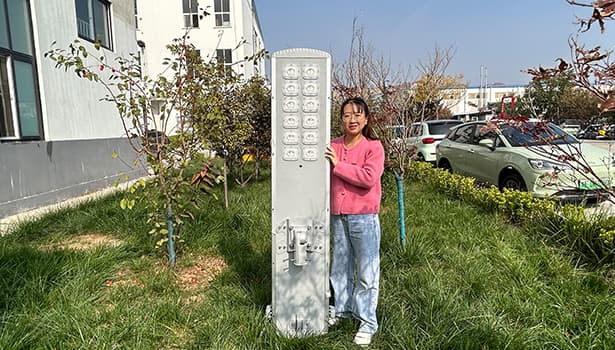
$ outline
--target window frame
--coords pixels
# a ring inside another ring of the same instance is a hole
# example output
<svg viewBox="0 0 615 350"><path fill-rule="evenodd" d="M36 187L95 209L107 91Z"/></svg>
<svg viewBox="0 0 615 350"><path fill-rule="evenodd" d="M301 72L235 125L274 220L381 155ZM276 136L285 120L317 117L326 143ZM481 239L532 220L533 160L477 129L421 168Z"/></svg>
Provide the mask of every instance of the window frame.
<svg viewBox="0 0 615 350"><path fill-rule="evenodd" d="M232 67L233 65L232 57L233 53L231 49L216 49L216 59L218 64L222 64L227 75L231 75L233 71ZM223 62L220 62L220 53L222 53ZM230 57L230 60L225 60Z"/></svg>
<svg viewBox="0 0 615 350"><path fill-rule="evenodd" d="M12 59L11 55L0 52L0 102L2 111L0 111L2 119L0 122L0 139L5 140L16 139L20 136L19 122L16 110L15 101L15 91L13 82L14 82ZM3 136L3 130L7 136Z"/></svg>
<svg viewBox="0 0 615 350"><path fill-rule="evenodd" d="M4 118L0 123L3 123L4 135L0 133L0 142L23 141L36 141L44 139L44 133L40 93L40 88L38 78L38 66L34 56L36 49L32 33L32 17L29 0L24 0L27 7L27 14L26 24L31 34L29 37L30 53L16 51L13 46L13 39L12 30L9 17L8 5L6 0L0 0L0 6L4 8L6 31L8 38L7 46L0 46L0 56L5 58L4 66L6 71L0 70L0 84L3 90L7 90L1 98L3 106L6 111L10 112L10 116ZM27 83L31 83L32 88L33 106L32 110L36 118L36 135L23 136L22 126L25 116L20 108L19 99L18 82L16 76L16 62L24 63L30 66L32 75Z"/></svg>
<svg viewBox="0 0 615 350"><path fill-rule="evenodd" d="M214 0L214 23L215 27L231 27L231 19L230 0ZM227 21L224 20L225 16L228 18ZM225 10L225 4L227 8Z"/></svg>
<svg viewBox="0 0 615 350"><path fill-rule="evenodd" d="M107 0L75 0L75 10L77 29L77 36L92 43L100 42L100 45L105 48L112 51L113 47L112 3ZM94 10L93 3L98 3L102 5L104 10L103 24L108 43L106 43L101 40L100 41L96 39L97 34L96 30L97 26L97 18L94 17ZM87 2L88 8L88 13L90 16L86 22L80 17L77 9L79 1L83 1ZM88 33L84 33L80 28L86 23L88 27ZM89 31L93 31L93 35L88 37Z"/></svg>
<svg viewBox="0 0 615 350"><path fill-rule="evenodd" d="M454 134L449 135L449 140L459 143L466 144L472 144L475 137L476 124L469 124L471 125L466 125L459 127L454 130Z"/></svg>
<svg viewBox="0 0 615 350"><path fill-rule="evenodd" d="M199 28L199 17L198 0L182 0L182 9L184 28Z"/></svg>

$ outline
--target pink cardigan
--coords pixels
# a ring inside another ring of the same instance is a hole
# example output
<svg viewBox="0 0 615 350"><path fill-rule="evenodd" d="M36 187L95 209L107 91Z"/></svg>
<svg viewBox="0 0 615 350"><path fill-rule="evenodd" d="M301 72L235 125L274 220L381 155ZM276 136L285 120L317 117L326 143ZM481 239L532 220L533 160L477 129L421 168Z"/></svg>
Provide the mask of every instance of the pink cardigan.
<svg viewBox="0 0 615 350"><path fill-rule="evenodd" d="M384 170L384 150L380 141L365 138L352 148L347 149L344 144L344 136L331 141L332 148L336 151L339 161L337 165L331 169L330 194L330 207L332 215L349 214L370 214L379 213L381 196L381 184L380 180Z"/></svg>

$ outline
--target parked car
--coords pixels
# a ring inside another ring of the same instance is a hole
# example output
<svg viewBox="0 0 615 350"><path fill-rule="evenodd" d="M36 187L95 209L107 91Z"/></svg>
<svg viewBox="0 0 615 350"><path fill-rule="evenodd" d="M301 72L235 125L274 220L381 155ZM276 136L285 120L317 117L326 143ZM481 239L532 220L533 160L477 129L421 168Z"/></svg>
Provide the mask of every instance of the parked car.
<svg viewBox="0 0 615 350"><path fill-rule="evenodd" d="M559 126L562 130L576 137L578 136L579 132L581 132L583 124L581 120L575 119L565 119L560 121Z"/></svg>
<svg viewBox="0 0 615 350"><path fill-rule="evenodd" d="M474 177L480 182L497 186L501 189L508 188L531 192L538 197L554 197L564 200L580 200L586 198L595 198L603 194L596 178L591 178L576 170L574 166L557 161L547 155L557 147L568 152L578 149L593 171L605 184L612 184L611 173L615 170L612 156L608 151L579 141L553 124L534 121L527 121L516 127L495 122L480 121L467 123L452 129L448 136L437 146L437 166L467 176ZM546 142L548 135L558 135Z"/></svg>
<svg viewBox="0 0 615 350"><path fill-rule="evenodd" d="M608 127L600 124L591 124L577 134L578 138L583 139L598 139L598 140L607 138L607 131Z"/></svg>
<svg viewBox="0 0 615 350"><path fill-rule="evenodd" d="M425 161L435 163L436 159L436 146L446 135L452 127L463 124L463 121L457 120L430 120L426 121L413 123L411 126L409 138L407 139L409 150L413 151L419 161Z"/></svg>

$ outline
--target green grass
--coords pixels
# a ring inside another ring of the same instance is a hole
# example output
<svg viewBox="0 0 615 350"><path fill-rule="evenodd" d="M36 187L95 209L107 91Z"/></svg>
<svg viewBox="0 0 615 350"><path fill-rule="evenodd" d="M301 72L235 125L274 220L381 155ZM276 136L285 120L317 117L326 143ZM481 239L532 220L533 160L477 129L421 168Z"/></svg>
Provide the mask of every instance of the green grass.
<svg viewBox="0 0 615 350"><path fill-rule="evenodd" d="M175 274L164 267L166 259L154 246L157 238L148 234L144 208L138 206L130 212L119 208L119 195L85 204L74 210L65 210L22 225L12 235L0 238L0 349L356 349L351 340L358 325L352 321L343 322L331 329L327 335L302 339L288 339L278 335L264 315L264 309L271 299L270 232L270 183L262 180L245 188L232 187L230 209L225 211L221 200L207 199L202 211L182 231L183 243L179 245L178 270L191 267L203 255L221 256L227 262L224 271L206 288L184 289ZM391 178L387 176L381 218L383 230L381 290L378 315L381 327L370 349L615 349L614 280L608 269L584 270L562 249L475 207L428 191L418 184L407 183L405 188L407 236L406 249L399 248L396 200ZM93 233L111 236L122 241L123 245L84 250L58 249L59 244L77 236Z"/></svg>

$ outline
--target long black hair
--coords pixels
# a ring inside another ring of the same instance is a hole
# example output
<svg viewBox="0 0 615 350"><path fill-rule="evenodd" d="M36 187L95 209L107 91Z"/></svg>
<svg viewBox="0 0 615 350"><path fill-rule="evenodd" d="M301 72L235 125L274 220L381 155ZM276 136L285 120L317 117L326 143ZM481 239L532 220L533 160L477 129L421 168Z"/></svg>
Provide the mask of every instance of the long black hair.
<svg viewBox="0 0 615 350"><path fill-rule="evenodd" d="M372 119L369 113L369 108L366 102L360 97L352 97L345 100L341 105L340 112L340 116L343 117L344 109L345 105L351 104L357 107L360 112L364 112L365 116L367 119L367 123L361 132L365 138L372 140L377 140L378 138L374 131L372 127Z"/></svg>

